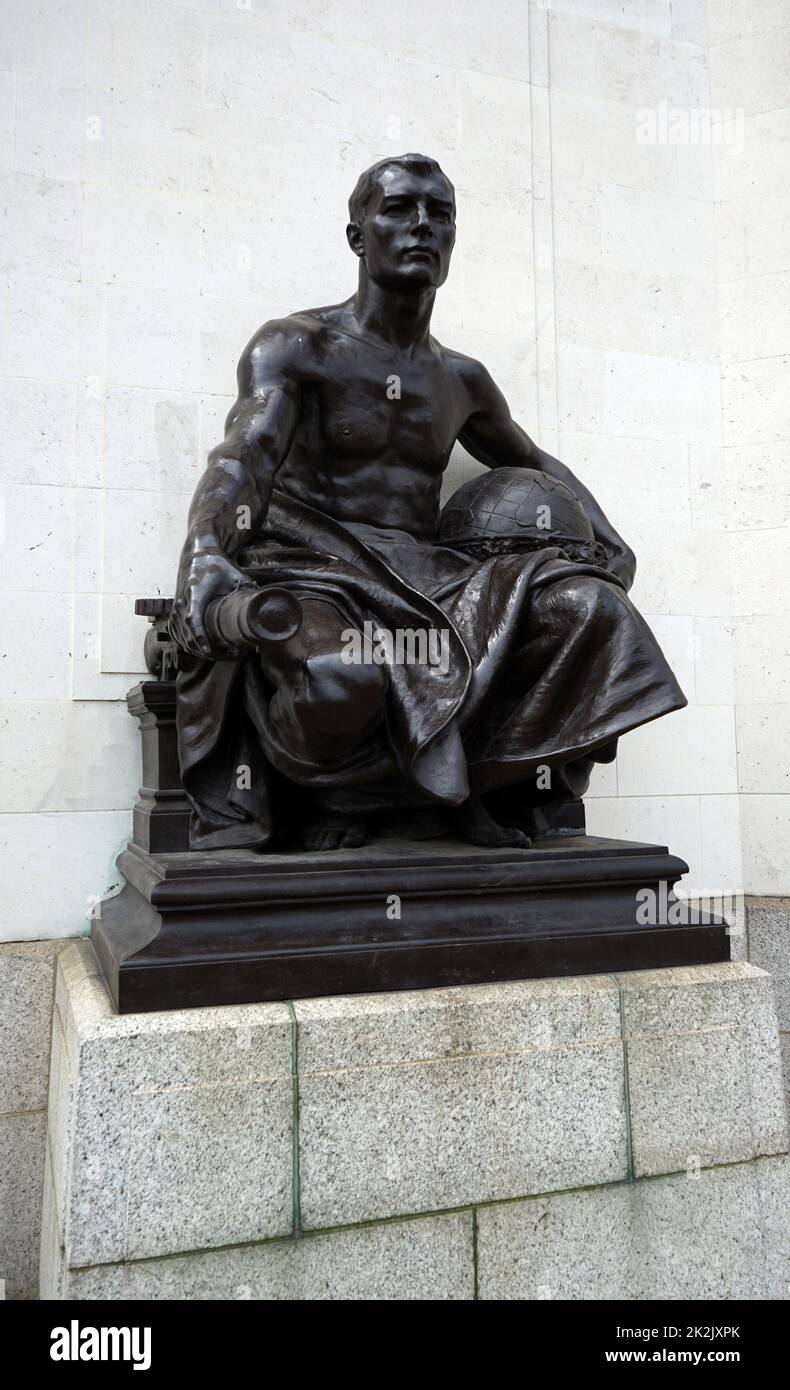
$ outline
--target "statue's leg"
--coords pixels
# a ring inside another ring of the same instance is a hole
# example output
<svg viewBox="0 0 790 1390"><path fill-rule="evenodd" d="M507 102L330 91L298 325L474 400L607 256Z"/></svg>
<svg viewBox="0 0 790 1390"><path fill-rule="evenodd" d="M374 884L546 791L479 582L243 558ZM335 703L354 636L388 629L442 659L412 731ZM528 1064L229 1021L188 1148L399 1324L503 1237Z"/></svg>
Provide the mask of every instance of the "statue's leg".
<svg viewBox="0 0 790 1390"><path fill-rule="evenodd" d="M381 714L387 687L387 675L383 668L374 664L345 662L343 657L349 626L347 620L329 603L311 599L302 601L303 623L298 633L286 642L270 643L260 649L260 658L266 681L276 689L269 706L269 715L286 745L305 759L323 764L342 760L373 730Z"/></svg>
<svg viewBox="0 0 790 1390"><path fill-rule="evenodd" d="M560 807L569 799L584 795L595 761L611 761L616 754L617 724L627 716L630 690L638 701L641 686L650 687L654 643L621 587L595 575L570 573L534 590L525 614L521 642L508 663L506 681L470 732L470 780L473 791L482 796L494 822L516 825L532 838L546 831Z"/></svg>
<svg viewBox="0 0 790 1390"><path fill-rule="evenodd" d="M343 652L348 650L348 621L332 604L308 598L302 601L303 623L298 633L286 642L267 644L259 653L265 680L275 689L267 713L281 743L302 761L314 764L323 772L348 758L375 730L381 718L388 682L386 671L374 663L344 661ZM362 845L367 837L366 821L361 814L344 815L336 810L319 813L302 828L302 840L307 849L332 849Z"/></svg>

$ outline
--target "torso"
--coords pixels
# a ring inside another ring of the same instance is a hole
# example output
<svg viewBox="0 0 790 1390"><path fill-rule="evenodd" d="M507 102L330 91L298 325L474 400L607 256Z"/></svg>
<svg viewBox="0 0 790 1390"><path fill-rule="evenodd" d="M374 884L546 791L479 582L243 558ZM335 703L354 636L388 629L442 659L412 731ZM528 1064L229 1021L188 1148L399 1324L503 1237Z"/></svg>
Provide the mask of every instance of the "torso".
<svg viewBox="0 0 790 1390"><path fill-rule="evenodd" d="M339 520L401 529L420 539L433 538L437 528L441 482L453 445L470 412L469 392L461 364L469 360L445 349L433 339L413 355L354 332L345 326L344 305L298 317L306 326L295 360L300 382L300 416L289 452L277 475L277 486Z"/></svg>

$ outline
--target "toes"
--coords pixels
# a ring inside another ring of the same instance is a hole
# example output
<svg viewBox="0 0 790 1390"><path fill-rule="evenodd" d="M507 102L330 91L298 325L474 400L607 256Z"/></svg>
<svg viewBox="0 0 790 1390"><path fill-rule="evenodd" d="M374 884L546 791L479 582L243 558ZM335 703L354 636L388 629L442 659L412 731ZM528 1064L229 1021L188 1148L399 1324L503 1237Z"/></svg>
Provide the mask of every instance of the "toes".
<svg viewBox="0 0 790 1390"><path fill-rule="evenodd" d="M521 848L530 848L532 841L524 832L515 829L510 832L507 842L510 846Z"/></svg>
<svg viewBox="0 0 790 1390"><path fill-rule="evenodd" d="M465 830L462 835L463 839L470 843L486 848L515 848L526 849L530 847L532 842L527 835L516 829L501 828L496 831Z"/></svg>
<svg viewBox="0 0 790 1390"><path fill-rule="evenodd" d="M355 848L360 847L365 844L366 838L364 830L360 827L356 827L347 829L343 834L341 844L343 848Z"/></svg>
<svg viewBox="0 0 790 1390"><path fill-rule="evenodd" d="M531 840L522 832L515 829L510 830L504 830L503 833L490 843L500 848L529 848L531 844Z"/></svg>
<svg viewBox="0 0 790 1390"><path fill-rule="evenodd" d="M304 846L307 850L321 852L333 851L343 848L358 848L366 843L366 834L364 828L360 826L335 826L322 824L306 828L302 837Z"/></svg>
<svg viewBox="0 0 790 1390"><path fill-rule="evenodd" d="M305 830L302 838L304 846L307 850L314 851L320 851L331 847L328 843L332 832L324 826L316 826Z"/></svg>
<svg viewBox="0 0 790 1390"><path fill-rule="evenodd" d="M308 848L318 851L325 851L334 849L338 847L339 837L339 833L335 830L325 827L319 827L308 838Z"/></svg>

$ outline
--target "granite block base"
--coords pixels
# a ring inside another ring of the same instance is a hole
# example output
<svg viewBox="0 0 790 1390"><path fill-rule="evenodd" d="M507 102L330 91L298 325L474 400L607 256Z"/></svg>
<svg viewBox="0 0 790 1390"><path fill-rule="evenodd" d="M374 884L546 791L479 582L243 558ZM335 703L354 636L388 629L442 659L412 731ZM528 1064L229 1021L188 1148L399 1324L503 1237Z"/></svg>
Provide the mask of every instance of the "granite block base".
<svg viewBox="0 0 790 1390"><path fill-rule="evenodd" d="M56 984L42 1237L42 1298L179 1299L784 1298L790 1273L783 1223L790 1187L787 1132L773 982L767 972L742 963L125 1015L114 1010L89 941L61 951Z"/></svg>

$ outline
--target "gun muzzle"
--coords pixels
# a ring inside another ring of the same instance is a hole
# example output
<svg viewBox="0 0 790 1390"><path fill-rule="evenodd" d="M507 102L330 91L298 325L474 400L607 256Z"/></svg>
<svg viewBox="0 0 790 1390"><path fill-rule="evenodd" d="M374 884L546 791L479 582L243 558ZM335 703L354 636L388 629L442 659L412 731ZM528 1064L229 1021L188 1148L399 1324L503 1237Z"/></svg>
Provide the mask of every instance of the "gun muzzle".
<svg viewBox="0 0 790 1390"><path fill-rule="evenodd" d="M253 589L245 588L234 591L210 604L206 611L206 626L211 640L232 648L243 647L254 648L266 642L284 641L296 634L301 626L303 614L298 600L285 590L272 586Z"/></svg>

